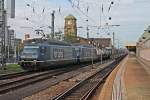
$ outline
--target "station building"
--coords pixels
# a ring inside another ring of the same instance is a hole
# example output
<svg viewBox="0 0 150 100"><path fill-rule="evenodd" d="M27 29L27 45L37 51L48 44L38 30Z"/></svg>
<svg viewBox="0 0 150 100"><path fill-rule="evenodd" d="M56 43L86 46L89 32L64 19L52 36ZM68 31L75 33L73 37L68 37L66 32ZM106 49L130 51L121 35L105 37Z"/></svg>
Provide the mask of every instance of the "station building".
<svg viewBox="0 0 150 100"><path fill-rule="evenodd" d="M136 52L137 57L142 59L150 61L150 26L148 26L148 27L139 39L136 45L138 46L136 46L137 54Z"/></svg>

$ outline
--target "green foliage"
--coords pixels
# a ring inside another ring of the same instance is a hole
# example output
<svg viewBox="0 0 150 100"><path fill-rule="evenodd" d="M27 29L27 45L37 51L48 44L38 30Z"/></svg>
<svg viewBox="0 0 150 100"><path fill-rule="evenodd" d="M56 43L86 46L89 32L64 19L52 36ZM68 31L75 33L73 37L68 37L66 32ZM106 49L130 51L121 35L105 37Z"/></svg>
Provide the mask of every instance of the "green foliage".
<svg viewBox="0 0 150 100"><path fill-rule="evenodd" d="M7 64L7 69L15 72L22 71L21 67L17 64L9 64L8 66Z"/></svg>
<svg viewBox="0 0 150 100"><path fill-rule="evenodd" d="M10 64L6 66L6 70L0 70L0 74L6 74L17 73L23 71L19 65L17 64Z"/></svg>

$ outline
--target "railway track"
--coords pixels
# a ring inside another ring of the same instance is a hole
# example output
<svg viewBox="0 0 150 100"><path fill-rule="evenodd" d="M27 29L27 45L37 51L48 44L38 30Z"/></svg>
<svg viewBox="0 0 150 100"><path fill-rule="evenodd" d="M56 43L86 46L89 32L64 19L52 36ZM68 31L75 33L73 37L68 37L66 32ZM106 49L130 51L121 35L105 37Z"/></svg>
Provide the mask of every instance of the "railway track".
<svg viewBox="0 0 150 100"><path fill-rule="evenodd" d="M12 73L13 74L0 75L0 81L3 80L11 79L19 77L33 74L39 72L43 72L41 71L22 71L24 72ZM107 60L103 61L106 62L107 62ZM96 63L99 64L101 63Z"/></svg>
<svg viewBox="0 0 150 100"><path fill-rule="evenodd" d="M108 66L102 69L89 77L83 80L69 89L69 90L51 99L54 100L87 100L91 97L93 93L96 89L96 88L100 86L111 72L115 67L123 58L121 58L119 59Z"/></svg>
<svg viewBox="0 0 150 100"><path fill-rule="evenodd" d="M15 90L26 86L32 84L43 81L44 80L52 78L55 76L56 76L72 71L79 68L87 66L89 64L81 64L83 65L78 65L69 67L56 69L43 72L36 73L30 74L27 75L27 74L24 75L20 73L21 74L14 74L14 76L9 76L9 75L6 77L2 79L4 80L0 80L0 95L7 93L7 92Z"/></svg>
<svg viewBox="0 0 150 100"><path fill-rule="evenodd" d="M58 71L59 70L55 71L51 71L40 74L34 75L29 77L21 78L23 79L20 78L19 80L15 80L10 82L5 82L7 83L0 84L0 94L3 94L16 89L27 86L27 85L34 84L34 83L42 81L52 77L55 76L62 74L68 71L66 70L62 70Z"/></svg>
<svg viewBox="0 0 150 100"><path fill-rule="evenodd" d="M3 75L0 76L0 80L10 79L15 78L22 76L23 76L35 73L36 72L29 71L25 71L23 72L15 73Z"/></svg>

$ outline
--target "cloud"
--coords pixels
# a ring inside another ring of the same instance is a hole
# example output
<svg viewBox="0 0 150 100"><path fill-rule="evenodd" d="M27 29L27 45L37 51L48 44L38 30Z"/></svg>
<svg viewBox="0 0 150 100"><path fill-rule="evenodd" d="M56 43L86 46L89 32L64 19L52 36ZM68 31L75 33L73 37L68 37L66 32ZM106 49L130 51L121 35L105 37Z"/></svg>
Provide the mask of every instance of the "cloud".
<svg viewBox="0 0 150 100"><path fill-rule="evenodd" d="M22 37L22 35L26 32L28 32L34 34L34 30L35 29L39 27L44 25L47 26L51 25L51 14L52 10L56 11L55 15L55 19L56 31L57 31L64 27L64 17L68 15L69 14L73 14L77 19L78 26L84 26L84 28L83 29L79 29L78 34L82 36L86 37L86 28L87 24L85 20L87 19L87 16L85 16L87 13L87 8L89 5L89 9L88 16L89 22L88 24L92 26L99 26L100 24L100 18L101 20L101 24L104 25L108 22L111 24L117 24L121 25L120 27L110 28L110 30L104 29L98 30L98 28L94 27L90 27L90 31L91 35L89 36L100 37L101 35L106 36L108 35L103 33L111 33L114 31L118 33L117 37L123 40L124 41L128 40L123 36L127 35L131 35L133 37L128 38L129 41L134 39L136 41L141 33L146 28L150 21L149 18L150 18L150 14L146 12L150 9L150 5L144 2L142 3L138 0L114 0L114 6L113 4L109 13L108 9L110 5L110 0L80 0L79 5L78 2L75 2L75 5L72 7L68 0L16 0L16 18L12 20L13 19L9 20L9 24L10 24L12 28L14 28L16 32L18 37ZM24 26L33 27L34 29L25 29L20 28L20 26ZM102 14L101 9L102 11L101 7L102 3L104 7L104 11ZM29 17L31 21L26 21L24 18ZM50 34L50 29L44 28L48 34L48 31ZM28 7L26 5L27 3L32 4L30 5L33 7ZM33 8L31 8L34 7L37 14L33 13ZM45 8L44 14L41 14L44 8ZM113 20L108 20L109 17L113 18L111 19ZM58 11L59 8L61 8L61 12ZM95 34L99 32L101 34Z"/></svg>

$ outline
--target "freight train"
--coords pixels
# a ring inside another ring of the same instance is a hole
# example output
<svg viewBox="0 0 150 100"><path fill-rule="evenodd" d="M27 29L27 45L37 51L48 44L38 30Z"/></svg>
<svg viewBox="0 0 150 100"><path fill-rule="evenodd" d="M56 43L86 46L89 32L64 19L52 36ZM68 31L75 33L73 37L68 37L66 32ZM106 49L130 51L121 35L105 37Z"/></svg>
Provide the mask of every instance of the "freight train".
<svg viewBox="0 0 150 100"><path fill-rule="evenodd" d="M19 65L21 65L24 70L35 70L40 69L49 68L57 66L65 65L70 64L78 64L83 62L87 62L93 60L93 61L98 60L100 60L102 56L104 60L105 59L109 59L111 56L111 50L106 50L102 52L101 50L93 46L87 45L77 45L65 43L59 42L52 42L48 43L29 43L25 44L25 45L22 52L20 56Z"/></svg>

